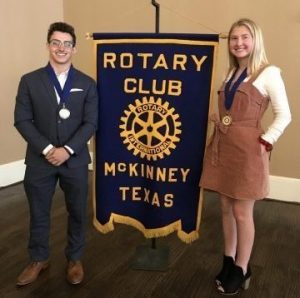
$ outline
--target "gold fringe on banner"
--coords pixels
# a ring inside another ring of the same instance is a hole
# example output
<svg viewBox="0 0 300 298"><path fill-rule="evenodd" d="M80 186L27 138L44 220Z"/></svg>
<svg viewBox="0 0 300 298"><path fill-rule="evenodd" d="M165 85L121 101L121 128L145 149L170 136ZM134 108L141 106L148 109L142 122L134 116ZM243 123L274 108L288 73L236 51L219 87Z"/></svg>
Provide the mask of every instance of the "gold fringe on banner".
<svg viewBox="0 0 300 298"><path fill-rule="evenodd" d="M142 232L145 238L157 238L161 237L166 236L176 231L177 231L177 235L182 241L186 243L190 243L198 239L199 235L198 231L193 231L188 234L182 231L181 224L181 219L173 223L163 227L155 229L146 229L142 223L130 217L120 215L112 213L109 222L102 226L95 218L93 222L96 229L105 234L110 232L114 230L114 223L124 224L129 225L137 229Z"/></svg>
<svg viewBox="0 0 300 298"><path fill-rule="evenodd" d="M201 219L203 202L203 192L201 189L200 195L199 202L197 223L196 230L191 232L192 233L187 233L182 230L181 219L168 225L160 228L152 229L146 229L144 225L139 221L131 217L121 215L112 213L108 222L104 225L100 224L98 220L94 217L93 222L96 229L102 233L106 234L114 230L114 223L124 224L132 226L142 232L145 238L157 238L165 236L177 231L177 235L180 240L188 244L191 243L199 238L199 228ZM93 215L95 216L95 211Z"/></svg>

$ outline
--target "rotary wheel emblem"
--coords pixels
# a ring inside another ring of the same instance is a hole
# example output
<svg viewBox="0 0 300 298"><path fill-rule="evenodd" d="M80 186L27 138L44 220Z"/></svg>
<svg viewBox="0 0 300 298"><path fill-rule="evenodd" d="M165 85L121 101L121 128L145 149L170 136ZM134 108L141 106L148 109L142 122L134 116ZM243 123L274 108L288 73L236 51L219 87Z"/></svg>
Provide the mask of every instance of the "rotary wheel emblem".
<svg viewBox="0 0 300 298"><path fill-rule="evenodd" d="M123 143L126 145L128 150L133 152L134 155L138 155L149 160L157 160L157 158L163 159L165 155L171 155L171 150L176 148L176 143L180 141L179 136L182 131L178 128L182 125L179 119L179 115L175 113L175 109L170 107L168 102L163 103L160 97L156 101L152 95L148 100L146 96L141 99L143 100L135 99L135 105L132 104L128 105L128 110L124 111L125 116L121 116L121 122L120 126L121 131L120 135L123 139Z"/></svg>

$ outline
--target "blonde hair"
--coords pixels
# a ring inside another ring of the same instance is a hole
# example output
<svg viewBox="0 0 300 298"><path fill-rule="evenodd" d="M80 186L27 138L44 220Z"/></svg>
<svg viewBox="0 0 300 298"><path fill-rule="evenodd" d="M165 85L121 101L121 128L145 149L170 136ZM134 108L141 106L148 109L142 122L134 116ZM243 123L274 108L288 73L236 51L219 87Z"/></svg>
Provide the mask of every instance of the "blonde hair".
<svg viewBox="0 0 300 298"><path fill-rule="evenodd" d="M241 27L242 26L246 27L249 31L253 39L253 49L249 57L247 69L248 75L251 75L255 73L262 67L267 64L268 64L268 60L266 56L263 39L262 32L259 26L251 20L246 18L243 18L233 23L229 31L228 38L228 43L229 65L229 71L239 67L237 59L232 54L229 49L230 38L233 30L237 27Z"/></svg>

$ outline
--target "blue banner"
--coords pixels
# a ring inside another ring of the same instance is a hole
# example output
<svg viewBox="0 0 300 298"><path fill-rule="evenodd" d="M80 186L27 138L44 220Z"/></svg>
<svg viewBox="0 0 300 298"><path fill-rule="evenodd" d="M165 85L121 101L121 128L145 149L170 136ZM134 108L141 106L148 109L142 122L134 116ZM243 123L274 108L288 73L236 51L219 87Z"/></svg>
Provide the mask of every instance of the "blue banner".
<svg viewBox="0 0 300 298"><path fill-rule="evenodd" d="M205 147L209 105L212 94L212 85L219 35L166 34L94 34L97 80L100 101L99 110L99 125L95 143L96 147L94 211L94 225L100 231L104 233L114 230L114 223L122 223L131 225L142 231L145 237L160 237L176 231L180 239L186 242L190 242L198 238L201 210L202 196L198 185L200 177Z"/></svg>

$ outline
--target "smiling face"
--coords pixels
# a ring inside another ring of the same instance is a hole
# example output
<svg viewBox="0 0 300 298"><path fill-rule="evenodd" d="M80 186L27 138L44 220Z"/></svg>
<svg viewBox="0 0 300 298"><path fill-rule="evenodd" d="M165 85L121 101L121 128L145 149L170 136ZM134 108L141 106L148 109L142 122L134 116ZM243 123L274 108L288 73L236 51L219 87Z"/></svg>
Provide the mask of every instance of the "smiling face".
<svg viewBox="0 0 300 298"><path fill-rule="evenodd" d="M54 69L63 69L61 68L67 69L70 67L72 59L72 55L76 52L76 48L72 46L73 42L72 37L69 33L66 33L58 31L54 31L52 35L51 36L48 46L49 54L49 60L51 64Z"/></svg>
<svg viewBox="0 0 300 298"><path fill-rule="evenodd" d="M248 28L247 27L242 25L243 26L238 26L234 28L233 29L229 37L229 50L232 55L236 58L239 65L247 65L249 57L252 52L254 45L253 37L252 36Z"/></svg>

